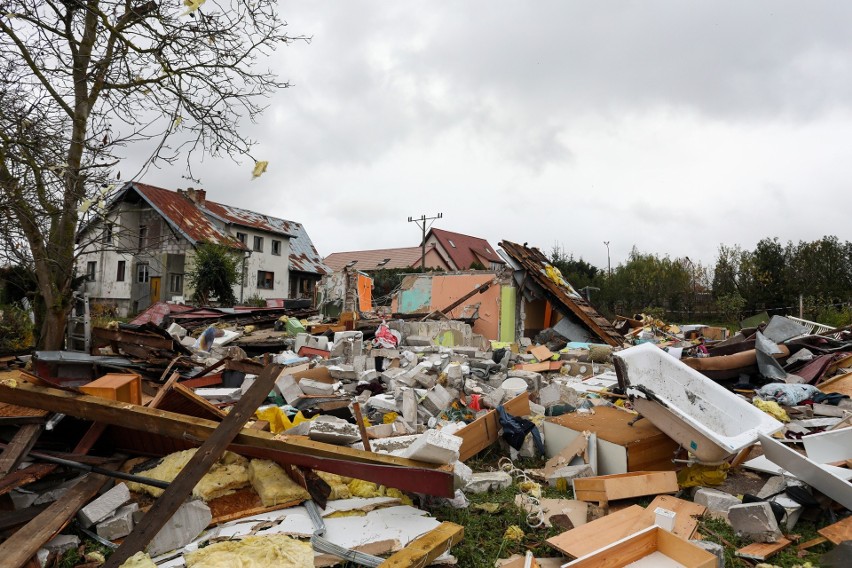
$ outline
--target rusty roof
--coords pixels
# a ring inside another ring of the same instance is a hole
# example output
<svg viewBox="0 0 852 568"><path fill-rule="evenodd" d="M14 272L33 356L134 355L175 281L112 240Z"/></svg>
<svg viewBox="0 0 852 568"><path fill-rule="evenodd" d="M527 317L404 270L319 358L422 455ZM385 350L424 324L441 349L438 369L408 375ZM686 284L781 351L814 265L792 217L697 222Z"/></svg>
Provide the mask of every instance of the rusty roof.
<svg viewBox="0 0 852 568"><path fill-rule="evenodd" d="M339 271L354 261L352 267L357 270L370 271L385 269L410 268L421 261L422 247L407 247L405 248L394 248L332 253L325 258L325 264L334 271Z"/></svg>
<svg viewBox="0 0 852 568"><path fill-rule="evenodd" d="M283 236L296 237L296 223L286 220L277 218L240 208L205 200L204 209L226 222L246 227L278 234Z"/></svg>
<svg viewBox="0 0 852 568"><path fill-rule="evenodd" d="M294 222L289 222L294 234L290 241L290 254L289 259L290 263L289 270L294 271L323 275L332 273L331 269L324 263L322 258L318 253L302 224Z"/></svg>
<svg viewBox="0 0 852 568"><path fill-rule="evenodd" d="M209 242L231 246L235 248L245 248L245 246L236 239L220 231L210 219L190 200L176 192L142 183L134 182L130 186L144 199L174 228L192 243Z"/></svg>

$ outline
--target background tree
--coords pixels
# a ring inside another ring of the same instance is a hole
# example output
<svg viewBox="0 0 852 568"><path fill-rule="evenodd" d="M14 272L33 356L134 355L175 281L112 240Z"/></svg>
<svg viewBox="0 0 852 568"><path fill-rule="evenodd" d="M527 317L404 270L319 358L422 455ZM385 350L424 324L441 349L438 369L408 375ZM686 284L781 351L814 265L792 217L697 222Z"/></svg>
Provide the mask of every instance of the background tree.
<svg viewBox="0 0 852 568"><path fill-rule="evenodd" d="M61 348L66 318L70 309L75 253L75 234L79 222L98 214L120 175L115 169L118 149L132 143L149 142L152 148L148 165L186 159L189 179L194 179L188 161L196 149L214 156L247 154L252 143L239 133L240 122L257 118L265 96L288 85L258 66L276 47L294 39L286 35L276 11L277 0L201 0L164 2L129 0L1 0L0 5L0 223L5 251L16 250L7 243L13 242L35 272L44 307L39 344L46 349Z"/></svg>
<svg viewBox="0 0 852 568"><path fill-rule="evenodd" d="M220 305L231 306L237 303L233 287L241 281L241 256L235 251L227 246L210 243L202 243L196 247L195 253L187 274L187 282L194 291L192 296L193 302L203 305L209 305L210 301L215 299Z"/></svg>

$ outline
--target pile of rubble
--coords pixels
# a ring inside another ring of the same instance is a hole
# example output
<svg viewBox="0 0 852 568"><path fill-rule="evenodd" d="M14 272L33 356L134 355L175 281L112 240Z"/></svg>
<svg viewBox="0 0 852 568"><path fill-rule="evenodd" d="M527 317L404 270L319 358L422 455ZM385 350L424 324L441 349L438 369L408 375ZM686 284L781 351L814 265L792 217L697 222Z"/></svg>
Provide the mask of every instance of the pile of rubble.
<svg viewBox="0 0 852 568"><path fill-rule="evenodd" d="M467 507L469 495L518 486L517 505L527 510L530 528L555 525L566 529L546 541L568 566L598 566L605 556L623 567L647 557L645 565L717 566L724 551L700 538L713 536L700 519L721 516L750 544L735 551L740 558L763 560L794 544L802 551L829 541L837 546L824 563L852 547L852 402L852 343L815 334L784 317L731 338L706 326L669 326L643 317L615 322L628 341L622 346L566 340L558 325L517 343L497 343L476 334L468 323L446 319L378 321L366 329L273 313L247 320L194 311L175 319L151 319L95 331L91 353L37 352L27 366L0 373L0 423L9 435L0 458L4 566L50 565L78 550L78 565L208 567L238 557L261 566L330 566L348 561L365 566L417 566L454 563L450 547L464 536L464 527L428 516L435 506ZM822 519L824 540L795 543L795 525L803 518ZM473 472L465 462L499 442L503 458L488 471ZM557 562L529 555L505 565L534 566ZM109 555L82 547L80 537L112 551ZM247 352L261 344L274 351L253 357ZM720 374L737 381L732 390L719 383ZM745 490L732 481L745 477L756 487ZM555 491L567 498L547 499L542 494Z"/></svg>

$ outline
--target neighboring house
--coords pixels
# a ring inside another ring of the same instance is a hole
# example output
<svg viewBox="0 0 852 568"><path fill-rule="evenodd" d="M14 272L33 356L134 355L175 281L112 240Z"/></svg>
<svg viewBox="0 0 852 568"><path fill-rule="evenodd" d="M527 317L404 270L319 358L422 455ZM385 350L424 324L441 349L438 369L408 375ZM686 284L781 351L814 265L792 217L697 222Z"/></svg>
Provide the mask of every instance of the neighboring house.
<svg viewBox="0 0 852 568"><path fill-rule="evenodd" d="M498 255L493 247L485 239L439 229L433 228L426 234L426 262L428 267L430 262L430 254L439 257L449 266L449 270L467 270L474 266L478 265L487 270L498 270L505 265L505 261Z"/></svg>
<svg viewBox="0 0 852 568"><path fill-rule="evenodd" d="M192 189L173 191L131 181L109 203L104 218L88 225L79 232L77 241L82 250L77 260L78 274L88 275L84 288L91 300L109 301L115 305L120 315L134 313L159 300L175 301L193 295L185 279L198 243L210 242L229 246L242 254L244 279L234 287L235 296L242 301L254 297L264 298L312 297L316 282L328 272L301 224L206 200L205 190Z"/></svg>
<svg viewBox="0 0 852 568"><path fill-rule="evenodd" d="M505 266L505 262L485 239L433 228L426 234L425 264L427 268L440 269L447 271L469 270L472 266L495 271ZM367 250L332 253L323 260L332 271L338 272L344 268L349 268L369 273L382 269L415 268L420 267L423 251L421 246L413 247Z"/></svg>

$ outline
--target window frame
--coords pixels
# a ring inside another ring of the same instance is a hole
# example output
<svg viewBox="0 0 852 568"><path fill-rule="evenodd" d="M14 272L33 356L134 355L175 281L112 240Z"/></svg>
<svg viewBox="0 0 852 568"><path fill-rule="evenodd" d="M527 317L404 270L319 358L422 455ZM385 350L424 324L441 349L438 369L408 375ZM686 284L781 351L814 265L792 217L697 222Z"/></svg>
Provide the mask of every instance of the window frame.
<svg viewBox="0 0 852 568"><path fill-rule="evenodd" d="M117 263L116 282L124 282L126 278L126 260L119 260Z"/></svg>
<svg viewBox="0 0 852 568"><path fill-rule="evenodd" d="M135 279L136 283L150 283L150 265L147 263L138 263L136 267L136 277Z"/></svg>
<svg viewBox="0 0 852 568"><path fill-rule="evenodd" d="M274 290L274 272L262 270L257 270L257 276L256 285L258 289L265 290ZM269 282L269 286L262 285L268 281ZM266 275L270 275L267 280Z"/></svg>
<svg viewBox="0 0 852 568"><path fill-rule="evenodd" d="M96 279L97 271L97 261L87 261L86 272L86 280L93 283Z"/></svg>
<svg viewBox="0 0 852 568"><path fill-rule="evenodd" d="M253 240L252 251L257 252L263 253L263 240L264 240L262 236L253 236Z"/></svg>
<svg viewBox="0 0 852 568"><path fill-rule="evenodd" d="M277 256L281 256L281 250L282 240L272 239L271 242L271 254Z"/></svg>

